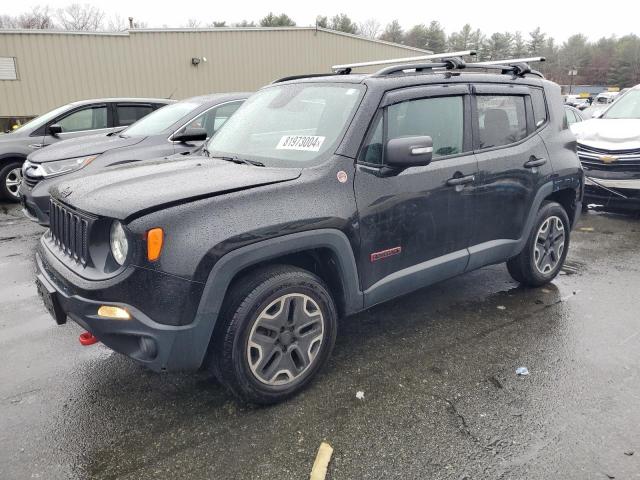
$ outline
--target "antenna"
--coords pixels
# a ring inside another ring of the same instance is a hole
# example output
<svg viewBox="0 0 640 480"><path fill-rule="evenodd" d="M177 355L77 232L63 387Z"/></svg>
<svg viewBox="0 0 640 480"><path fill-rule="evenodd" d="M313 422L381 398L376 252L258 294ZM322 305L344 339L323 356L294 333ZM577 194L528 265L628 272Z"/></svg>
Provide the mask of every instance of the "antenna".
<svg viewBox="0 0 640 480"><path fill-rule="evenodd" d="M520 63L543 62L547 61L545 57L531 57L527 58L508 59L492 61L474 62L474 65L510 65Z"/></svg>
<svg viewBox="0 0 640 480"><path fill-rule="evenodd" d="M466 56L472 56L476 55L476 50L467 50L465 51L461 51L445 53L424 55L420 56L400 58L365 62L349 64L335 65L331 67L333 71L349 73L354 68L401 63L409 63L418 61L438 59Z"/></svg>

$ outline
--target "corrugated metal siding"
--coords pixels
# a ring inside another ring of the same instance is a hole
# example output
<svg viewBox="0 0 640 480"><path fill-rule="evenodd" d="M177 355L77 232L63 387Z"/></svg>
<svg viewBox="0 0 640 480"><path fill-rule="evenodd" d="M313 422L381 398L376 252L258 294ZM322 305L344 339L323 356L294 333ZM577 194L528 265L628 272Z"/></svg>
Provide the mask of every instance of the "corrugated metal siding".
<svg viewBox="0 0 640 480"><path fill-rule="evenodd" d="M0 116L37 115L71 101L89 98L123 96L167 97L173 93L173 98L179 99L206 93L255 90L277 78L296 74L326 72L335 64L418 55L415 49L319 30L302 28L298 29L238 29L166 31L133 31L128 34L95 34L0 32L0 57L16 57L20 72L18 81L0 82ZM207 57L197 68L191 65L191 57Z"/></svg>

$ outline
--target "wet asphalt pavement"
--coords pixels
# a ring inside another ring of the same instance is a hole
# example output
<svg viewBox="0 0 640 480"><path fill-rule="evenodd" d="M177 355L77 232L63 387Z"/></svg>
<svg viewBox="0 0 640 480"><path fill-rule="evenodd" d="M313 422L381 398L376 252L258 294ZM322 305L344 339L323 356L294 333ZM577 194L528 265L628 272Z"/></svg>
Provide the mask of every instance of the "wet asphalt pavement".
<svg viewBox="0 0 640 480"><path fill-rule="evenodd" d="M640 218L591 212L583 218L573 236L566 270L551 286L530 290L518 288L502 265L486 268L418 292L342 321L334 354L327 368L305 392L288 402L268 408L248 408L237 403L208 374L155 374L102 346L81 347L77 339L81 329L72 322L58 328L38 300L33 280L33 248L43 230L22 217L17 207L0 206L0 479L117 479L162 478L255 479L307 479L321 440L334 446L328 479L640 479ZM526 365L530 376L517 377L514 370ZM356 398L357 391L364 391L364 401Z"/></svg>

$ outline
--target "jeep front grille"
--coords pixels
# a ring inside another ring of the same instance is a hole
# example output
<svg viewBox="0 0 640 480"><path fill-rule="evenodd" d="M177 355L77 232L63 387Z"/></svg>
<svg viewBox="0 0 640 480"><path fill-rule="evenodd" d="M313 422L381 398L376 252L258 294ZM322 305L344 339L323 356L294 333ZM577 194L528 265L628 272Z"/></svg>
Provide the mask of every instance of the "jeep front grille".
<svg viewBox="0 0 640 480"><path fill-rule="evenodd" d="M63 253L84 266L88 263L88 238L90 226L93 221L92 218L82 215L52 200L50 202L49 220L50 224L51 240Z"/></svg>

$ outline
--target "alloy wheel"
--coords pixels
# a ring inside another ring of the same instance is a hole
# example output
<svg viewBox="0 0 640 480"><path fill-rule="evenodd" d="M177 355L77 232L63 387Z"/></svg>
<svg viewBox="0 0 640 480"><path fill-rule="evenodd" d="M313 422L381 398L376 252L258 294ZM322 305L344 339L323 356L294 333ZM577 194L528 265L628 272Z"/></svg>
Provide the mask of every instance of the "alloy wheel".
<svg viewBox="0 0 640 480"><path fill-rule="evenodd" d="M261 382L268 385L287 385L303 375L313 364L320 349L324 335L324 317L318 304L309 296L298 293L284 295L273 301L259 313L253 325L249 336L247 348L247 359L251 372Z"/></svg>
<svg viewBox="0 0 640 480"><path fill-rule="evenodd" d="M538 231L534 248L534 262L537 270L542 274L546 275L555 270L561 260L564 250L566 237L564 223L558 216L550 216L543 222Z"/></svg>
<svg viewBox="0 0 640 480"><path fill-rule="evenodd" d="M23 179L21 167L16 167L8 172L5 178L5 183L7 191L16 199L20 197L19 190L22 183Z"/></svg>

